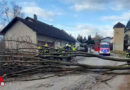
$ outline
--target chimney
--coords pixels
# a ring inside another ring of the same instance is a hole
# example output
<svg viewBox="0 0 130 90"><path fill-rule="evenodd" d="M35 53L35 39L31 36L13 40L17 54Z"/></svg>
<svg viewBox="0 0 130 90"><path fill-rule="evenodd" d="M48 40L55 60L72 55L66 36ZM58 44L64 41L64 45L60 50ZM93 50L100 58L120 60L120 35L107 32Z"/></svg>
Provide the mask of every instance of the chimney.
<svg viewBox="0 0 130 90"><path fill-rule="evenodd" d="M37 21L37 16L38 15L34 14L34 20Z"/></svg>

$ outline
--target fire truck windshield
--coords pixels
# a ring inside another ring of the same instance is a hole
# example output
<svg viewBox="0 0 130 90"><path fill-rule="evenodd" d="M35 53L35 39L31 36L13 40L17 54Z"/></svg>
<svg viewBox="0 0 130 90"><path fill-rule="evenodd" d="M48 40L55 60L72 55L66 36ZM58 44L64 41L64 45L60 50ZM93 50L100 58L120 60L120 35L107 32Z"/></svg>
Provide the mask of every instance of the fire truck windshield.
<svg viewBox="0 0 130 90"><path fill-rule="evenodd" d="M101 48L109 48L109 45L105 44L103 44L102 43Z"/></svg>

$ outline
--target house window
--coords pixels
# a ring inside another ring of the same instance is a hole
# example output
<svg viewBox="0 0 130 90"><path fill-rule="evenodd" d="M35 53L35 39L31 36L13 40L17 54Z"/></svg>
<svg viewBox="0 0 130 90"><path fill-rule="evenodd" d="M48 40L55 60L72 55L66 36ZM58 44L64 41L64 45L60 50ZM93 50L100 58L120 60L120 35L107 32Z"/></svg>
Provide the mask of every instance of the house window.
<svg viewBox="0 0 130 90"><path fill-rule="evenodd" d="M49 47L55 48L54 47L54 42L50 42L42 41L38 41L38 46L43 46L47 43Z"/></svg>

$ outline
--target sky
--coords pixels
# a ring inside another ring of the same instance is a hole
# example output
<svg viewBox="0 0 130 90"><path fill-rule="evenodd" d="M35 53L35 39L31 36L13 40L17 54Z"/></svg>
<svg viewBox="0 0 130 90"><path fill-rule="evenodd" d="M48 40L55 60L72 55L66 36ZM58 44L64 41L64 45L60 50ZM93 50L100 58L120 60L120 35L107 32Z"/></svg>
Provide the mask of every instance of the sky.
<svg viewBox="0 0 130 90"><path fill-rule="evenodd" d="M27 16L33 17L34 14L36 14L39 20L46 23L54 26L60 29L64 30L76 38L79 34L86 37L89 35L94 36L96 33L102 35L103 37L107 37L108 36L113 37L113 26L118 22L120 22L126 25L126 24L130 18L130 0L8 0L9 2L14 1L19 5L22 7L22 12Z"/></svg>

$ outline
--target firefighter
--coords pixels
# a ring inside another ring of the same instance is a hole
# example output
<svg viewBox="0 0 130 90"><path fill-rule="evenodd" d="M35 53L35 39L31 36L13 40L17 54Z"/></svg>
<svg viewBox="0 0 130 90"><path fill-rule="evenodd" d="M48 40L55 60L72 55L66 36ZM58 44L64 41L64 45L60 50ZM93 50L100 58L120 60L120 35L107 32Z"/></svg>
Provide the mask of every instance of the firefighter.
<svg viewBox="0 0 130 90"><path fill-rule="evenodd" d="M64 49L68 50L69 46L68 48L68 43L67 43L64 48Z"/></svg>
<svg viewBox="0 0 130 90"><path fill-rule="evenodd" d="M44 46L43 55L45 53L49 53L48 46L47 42Z"/></svg>
<svg viewBox="0 0 130 90"><path fill-rule="evenodd" d="M71 45L72 44L68 44L68 49L71 50L72 50Z"/></svg>
<svg viewBox="0 0 130 90"><path fill-rule="evenodd" d="M66 46L67 48L68 44L67 42Z"/></svg>
<svg viewBox="0 0 130 90"><path fill-rule="evenodd" d="M71 46L72 45L67 43L65 47L63 47L67 50L72 50Z"/></svg>
<svg viewBox="0 0 130 90"><path fill-rule="evenodd" d="M40 54L41 54L42 50L42 48L43 47L39 46L37 48Z"/></svg>
<svg viewBox="0 0 130 90"><path fill-rule="evenodd" d="M71 48L71 44L68 44L68 47Z"/></svg>
<svg viewBox="0 0 130 90"><path fill-rule="evenodd" d="M43 48L40 46L38 46L37 49L40 50Z"/></svg>
<svg viewBox="0 0 130 90"><path fill-rule="evenodd" d="M75 45L72 49L73 52L76 52L76 48Z"/></svg>
<svg viewBox="0 0 130 90"><path fill-rule="evenodd" d="M48 44L47 43L43 46L46 48L48 48Z"/></svg>

